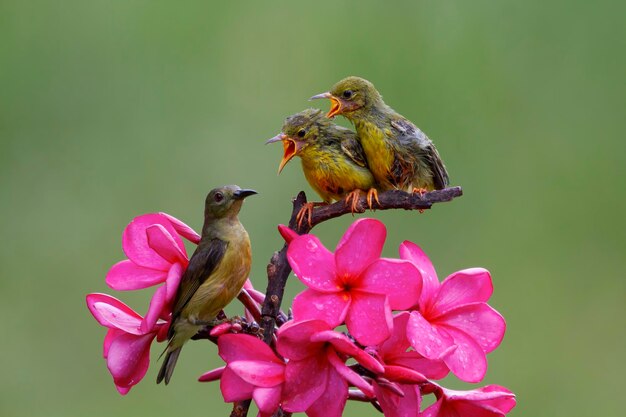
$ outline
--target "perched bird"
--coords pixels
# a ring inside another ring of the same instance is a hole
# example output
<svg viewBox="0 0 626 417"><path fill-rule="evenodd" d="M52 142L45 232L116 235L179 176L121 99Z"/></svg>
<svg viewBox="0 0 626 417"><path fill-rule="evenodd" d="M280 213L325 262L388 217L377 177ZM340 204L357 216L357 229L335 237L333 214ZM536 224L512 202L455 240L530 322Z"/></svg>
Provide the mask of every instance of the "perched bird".
<svg viewBox="0 0 626 417"><path fill-rule="evenodd" d="M237 217L245 198L257 193L253 190L240 188L234 184L210 190L205 202L204 221L200 241L181 280L174 303L168 335L169 342L165 352L165 358L157 378L157 384L164 380L168 384L183 345L204 326L213 324L218 313L237 296L248 277L251 265L251 248L248 234Z"/></svg>
<svg viewBox="0 0 626 417"><path fill-rule="evenodd" d="M363 150L354 132L349 129L336 125L318 109L308 109L288 117L284 122L281 133L270 139L265 144L282 141L284 150L284 154L279 167L279 173L292 158L297 155L301 158L302 167L305 177L310 185L320 196L325 203L308 203L298 215L299 223L307 214L310 222L311 211L314 205L328 204L346 197L346 202L353 205L351 210L355 211L361 192L372 190L375 185L374 177L368 168ZM369 202L371 209L371 196Z"/></svg>
<svg viewBox="0 0 626 417"><path fill-rule="evenodd" d="M351 76L336 83L329 92L316 95L310 99L327 98L331 100L331 108L327 115L328 119L341 114L354 124L370 169L379 185L381 190L396 189L415 192L445 188L449 182L447 171L432 141L411 122L384 103L382 97L372 83L362 78Z"/></svg>

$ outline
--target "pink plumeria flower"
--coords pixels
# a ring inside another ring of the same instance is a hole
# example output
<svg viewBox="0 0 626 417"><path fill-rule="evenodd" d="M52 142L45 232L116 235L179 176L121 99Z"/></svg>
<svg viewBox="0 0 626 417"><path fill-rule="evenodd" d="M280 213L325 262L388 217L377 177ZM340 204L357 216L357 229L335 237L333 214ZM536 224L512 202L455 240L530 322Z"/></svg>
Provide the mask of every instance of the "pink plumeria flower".
<svg viewBox="0 0 626 417"><path fill-rule="evenodd" d="M149 367L150 346L154 339L162 340L166 338L167 322L159 321L150 332L143 331L141 327L143 318L137 313L117 299L105 294L94 293L87 295L86 299L88 308L96 320L103 326L109 329L105 338L103 346L103 355L106 360L108 369L113 377L118 392L123 395L127 394L131 388L143 379Z"/></svg>
<svg viewBox="0 0 626 417"><path fill-rule="evenodd" d="M207 372L200 377L200 381L209 381L221 379L220 386L223 397L226 402L232 402L253 399L259 409L260 417L269 417L277 411L280 404L283 390L285 363L275 355L269 346L257 338L249 335L241 334L224 334L218 338L218 348L220 357L227 363L226 367Z"/></svg>
<svg viewBox="0 0 626 417"><path fill-rule="evenodd" d="M458 391L450 390L440 387L436 392L437 402L424 410L420 415L422 417L455 417L460 416L483 417L504 417L516 404L515 394L503 387L495 385L490 385L475 390L465 391Z"/></svg>
<svg viewBox="0 0 626 417"><path fill-rule="evenodd" d="M373 384L376 397L386 417L401 417L416 416L421 404L421 396L419 384L428 380L425 378L439 379L444 378L448 373L448 369L442 361L432 360L425 358L414 350L409 350L410 344L406 336L406 329L410 314L406 312L402 312L394 317L393 331L390 338L374 348L367 348L375 351L384 368L383 377L396 384L394 391L384 384L380 384L375 380Z"/></svg>
<svg viewBox="0 0 626 417"><path fill-rule="evenodd" d="M333 331L327 322L320 320L308 320L299 322L289 321L278 330L277 352L289 360L285 370L285 382L283 394L283 410L290 412L306 412L309 417L340 417L348 397L348 383L358 388L367 396L374 397L373 387L345 364L345 358L351 357L367 369L379 374L383 372L383 367L379 362L359 348L344 335Z"/></svg>
<svg viewBox="0 0 626 417"><path fill-rule="evenodd" d="M377 220L365 218L355 221L344 234L337 246L334 254L324 247L316 236L309 234L295 237L283 230L280 233L290 238L287 257L296 276L309 288L295 297L293 304L294 319L298 321L312 319L324 320L333 328L345 322L349 331L360 344L367 345L376 345L389 337L392 325L392 310L403 310L411 307L420 294L422 282L419 271L412 263L401 260L380 258L386 235L386 229L383 223Z"/></svg>
<svg viewBox="0 0 626 417"><path fill-rule="evenodd" d="M145 288L159 284L166 283L157 289L150 303L150 307L142 324L143 331L147 332L153 329L159 318L167 319L170 313L171 304L176 294L182 275L188 264L188 258L181 236L197 244L201 237L189 227L179 220L164 213L155 213L142 215L134 218L124 231L122 241L122 247L128 259L117 263L111 268L106 277L107 285L116 290L133 290Z"/></svg>
<svg viewBox="0 0 626 417"><path fill-rule="evenodd" d="M412 347L420 354L429 359L442 360L457 377L466 382L479 382L485 375L487 368L486 354L494 350L502 341L506 326L504 318L494 309L486 303L492 294L493 288L489 272L481 268L475 268L459 271L449 276L440 284L432 264L423 251L415 243L405 242L400 246L400 257L411 262L420 270L424 282L416 310L412 312L407 324L406 332Z"/></svg>

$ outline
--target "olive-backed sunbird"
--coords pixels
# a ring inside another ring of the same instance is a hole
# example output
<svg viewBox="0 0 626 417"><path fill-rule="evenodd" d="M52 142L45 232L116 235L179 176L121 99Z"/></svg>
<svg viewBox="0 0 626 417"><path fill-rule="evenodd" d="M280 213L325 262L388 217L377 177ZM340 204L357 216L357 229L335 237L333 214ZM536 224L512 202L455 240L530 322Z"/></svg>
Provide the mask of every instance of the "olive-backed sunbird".
<svg viewBox="0 0 626 417"><path fill-rule="evenodd" d="M212 324L220 311L239 294L249 274L251 266L251 248L248 234L238 219L238 214L246 197L257 193L253 190L241 188L235 185L228 185L211 190L205 199L204 220L200 241L190 260L187 268L183 274L174 302L168 335L169 342L165 352L165 357L157 378L157 383L164 381L168 384L183 345L203 327Z"/></svg>
<svg viewBox="0 0 626 417"><path fill-rule="evenodd" d="M318 109L307 109L285 118L281 133L266 141L268 143L282 141L284 152L279 168L279 174L286 164L295 156L300 156L304 175L310 185L320 196L325 203L331 203L346 197L348 203L352 198L353 210L360 192L366 192L375 186L375 180L368 167L362 147L353 131L335 124Z"/></svg>
<svg viewBox="0 0 626 417"><path fill-rule="evenodd" d="M370 169L382 190L397 189L408 191L419 191L445 188L449 182L448 173L432 141L410 121L385 104L381 96L372 83L362 78L351 76L338 82L327 92L313 96L311 99L329 98L331 102L331 107L327 115L328 119L341 114L353 123L364 151Z"/></svg>

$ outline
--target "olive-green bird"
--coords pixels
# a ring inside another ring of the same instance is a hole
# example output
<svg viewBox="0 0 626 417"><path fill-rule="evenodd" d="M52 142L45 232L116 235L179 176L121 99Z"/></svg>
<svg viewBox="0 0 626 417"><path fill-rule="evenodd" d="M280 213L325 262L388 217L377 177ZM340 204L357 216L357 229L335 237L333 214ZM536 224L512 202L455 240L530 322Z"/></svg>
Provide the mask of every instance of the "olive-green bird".
<svg viewBox="0 0 626 417"><path fill-rule="evenodd" d="M266 143L282 141L284 150L284 154L279 167L279 173L290 160L296 155L301 158L302 168L306 179L311 186L320 196L326 204L345 198L348 203L352 202L352 209L355 210L361 192L367 192L375 187L375 180L367 165L363 150L354 132L349 129L334 124L330 119L326 118L321 110L315 109L308 109L288 117L284 122L281 133L270 139ZM310 203L299 215L299 222L307 213L310 221L311 210L313 206L321 203Z"/></svg>
<svg viewBox="0 0 626 417"><path fill-rule="evenodd" d="M181 280L174 303L168 335L169 342L165 352L165 358L157 378L157 384L164 380L168 384L183 345L203 327L212 324L220 311L239 294L249 274L251 263L251 248L248 234L238 219L238 214L246 197L257 193L253 190L243 189L235 185L229 185L211 190L205 201L204 222L200 241Z"/></svg>
<svg viewBox="0 0 626 417"><path fill-rule="evenodd" d="M331 108L327 115L328 119L341 114L354 124L368 162L369 167L379 185L381 190L396 189L415 192L445 188L449 182L447 171L432 141L414 124L385 104L381 96L372 83L362 78L351 76L336 83L329 92L316 95L310 99L327 98L331 100Z"/></svg>

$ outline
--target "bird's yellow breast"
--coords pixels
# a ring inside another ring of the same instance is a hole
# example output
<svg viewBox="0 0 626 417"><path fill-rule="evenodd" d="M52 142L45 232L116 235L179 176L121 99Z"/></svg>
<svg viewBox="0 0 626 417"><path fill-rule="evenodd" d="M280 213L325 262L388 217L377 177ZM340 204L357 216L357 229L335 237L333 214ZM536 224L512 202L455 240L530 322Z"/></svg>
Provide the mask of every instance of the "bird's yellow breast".
<svg viewBox="0 0 626 417"><path fill-rule="evenodd" d="M370 121L356 121L355 126L370 169L376 180L379 184L385 188L392 188L389 183L389 176L391 168L394 162L394 152L389 142L392 132L388 129L383 130Z"/></svg>
<svg viewBox="0 0 626 417"><path fill-rule="evenodd" d="M321 153L314 150L302 155L302 166L305 177L313 189L321 196L324 201L329 203L340 199L355 189L366 190L374 186L374 178L367 168L359 166L354 163L343 153L339 149L334 150L327 149Z"/></svg>
<svg viewBox="0 0 626 417"><path fill-rule="evenodd" d="M183 317L192 317L198 320L207 321L214 319L219 312L237 296L249 275L251 264L251 249L248 234L242 229L243 236L230 240L224 256L208 278L198 289L182 312Z"/></svg>

